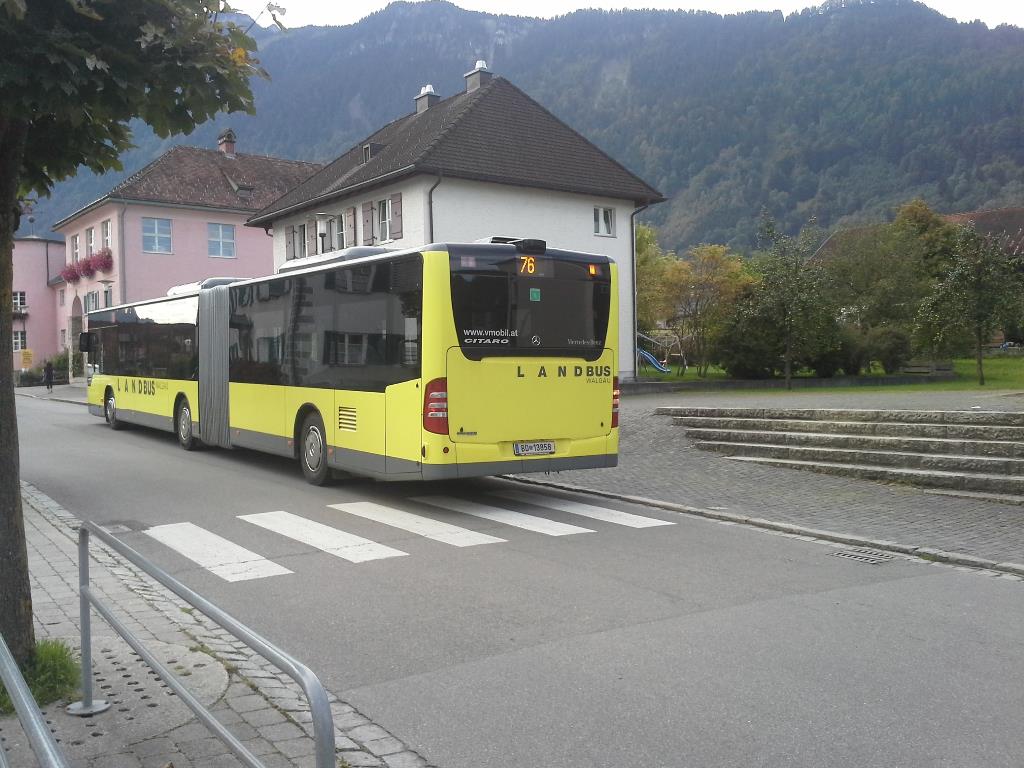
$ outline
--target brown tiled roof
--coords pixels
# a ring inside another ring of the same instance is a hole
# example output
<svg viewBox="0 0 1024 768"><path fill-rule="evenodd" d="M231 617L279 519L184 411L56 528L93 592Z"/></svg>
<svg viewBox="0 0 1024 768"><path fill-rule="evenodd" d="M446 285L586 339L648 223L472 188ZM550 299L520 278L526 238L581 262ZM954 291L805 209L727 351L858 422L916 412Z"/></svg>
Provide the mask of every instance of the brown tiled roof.
<svg viewBox="0 0 1024 768"><path fill-rule="evenodd" d="M497 76L478 89L453 95L419 114L413 113L386 125L251 218L249 224L265 224L285 211L296 210L359 188L385 183L406 175L422 173L626 199L644 203L665 200L661 194L589 142L508 81ZM363 147L369 143L375 149L370 161L363 164Z"/></svg>
<svg viewBox="0 0 1024 768"><path fill-rule="evenodd" d="M256 212L302 182L323 166L317 164L258 155L240 153L230 156L218 150L177 145L113 188L104 197L77 211L56 224L55 229L107 200L127 200Z"/></svg>
<svg viewBox="0 0 1024 768"><path fill-rule="evenodd" d="M1008 237L1008 248L1024 254L1024 207L976 211L946 215L942 217L953 224L964 224L971 223L979 233Z"/></svg>

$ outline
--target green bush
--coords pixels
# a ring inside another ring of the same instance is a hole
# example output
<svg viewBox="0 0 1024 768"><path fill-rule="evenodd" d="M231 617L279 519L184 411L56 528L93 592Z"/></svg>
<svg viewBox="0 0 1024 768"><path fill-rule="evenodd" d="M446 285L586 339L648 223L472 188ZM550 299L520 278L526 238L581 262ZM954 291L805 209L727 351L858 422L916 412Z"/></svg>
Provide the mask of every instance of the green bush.
<svg viewBox="0 0 1024 768"><path fill-rule="evenodd" d="M806 366L814 371L815 376L822 378L832 378L844 365L844 359L841 347L837 347L833 349L824 351L816 355L807 362Z"/></svg>
<svg viewBox="0 0 1024 768"><path fill-rule="evenodd" d="M882 366L886 374L898 373L900 369L911 357L911 339L909 334L900 328L888 326L871 329L867 337L867 348L871 358L878 361Z"/></svg>
<svg viewBox="0 0 1024 768"><path fill-rule="evenodd" d="M67 697L76 690L80 680L80 672L79 665L71 648L64 641L47 639L38 642L35 649L34 657L23 672L26 681L38 704L42 706ZM5 688L0 683L0 713L9 714L13 712L13 705Z"/></svg>
<svg viewBox="0 0 1024 768"><path fill-rule="evenodd" d="M777 329L762 318L747 311L747 307L740 305L725 321L718 339L714 356L719 366L732 378L749 379L763 379L772 377L779 368L783 355L783 341Z"/></svg>
<svg viewBox="0 0 1024 768"><path fill-rule="evenodd" d="M841 361L840 366L844 374L848 376L859 376L870 364L870 356L865 334L853 326L843 326L840 331L840 351Z"/></svg>

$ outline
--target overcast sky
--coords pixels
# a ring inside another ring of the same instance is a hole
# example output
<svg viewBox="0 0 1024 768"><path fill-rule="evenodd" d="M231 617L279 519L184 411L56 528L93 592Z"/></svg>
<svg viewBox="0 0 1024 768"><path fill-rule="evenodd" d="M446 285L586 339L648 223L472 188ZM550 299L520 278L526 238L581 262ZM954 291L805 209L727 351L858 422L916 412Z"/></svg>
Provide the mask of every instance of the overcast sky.
<svg viewBox="0 0 1024 768"><path fill-rule="evenodd" d="M784 0L687 0L672 2L661 0L619 0L615 2L596 0L521 0L511 3L506 0L455 0L455 4L463 8L494 13L513 13L526 16L549 17L565 14L580 8L651 8L704 10L725 14L750 10L794 12L819 3ZM287 12L279 19L287 26L295 27L309 25L341 25L350 24L387 5L387 0L349 0L345 3L334 0L275 0L276 4L285 8ZM1024 27L1024 0L925 0L926 4L946 16L965 22L980 20L993 27L1003 23ZM266 0L234 0L232 6L254 17L267 6ZM263 27L271 22L269 13L264 13L259 22Z"/></svg>

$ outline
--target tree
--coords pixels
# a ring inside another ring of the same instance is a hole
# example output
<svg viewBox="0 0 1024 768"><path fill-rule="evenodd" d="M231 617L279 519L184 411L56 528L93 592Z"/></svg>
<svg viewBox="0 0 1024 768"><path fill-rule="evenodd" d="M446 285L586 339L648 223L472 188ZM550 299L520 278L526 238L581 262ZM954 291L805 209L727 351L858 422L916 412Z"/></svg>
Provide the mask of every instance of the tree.
<svg viewBox="0 0 1024 768"><path fill-rule="evenodd" d="M902 236L904 243L916 251L926 271L935 277L941 276L948 267L953 256L957 235L957 228L932 211L923 200L916 199L901 206L897 213L892 227L897 236Z"/></svg>
<svg viewBox="0 0 1024 768"><path fill-rule="evenodd" d="M923 256L923 244L913 231L889 223L838 232L820 255L821 265L825 272L831 298L844 322L855 327L863 334L878 326L897 326L908 328L912 326L920 302L932 287Z"/></svg>
<svg viewBox="0 0 1024 768"><path fill-rule="evenodd" d="M637 309L637 328L642 331L649 331L656 327L659 321L664 320L664 276L666 267L674 260L662 250L658 243L656 230L648 224L638 224L636 231Z"/></svg>
<svg viewBox="0 0 1024 768"><path fill-rule="evenodd" d="M740 257L730 253L726 245L700 245L689 249L685 259L672 262L666 268L664 274L665 303L668 322L677 328L679 336L687 340L696 360L698 375L702 377L707 375L714 340L730 307L737 299L743 289L751 280Z"/></svg>
<svg viewBox="0 0 1024 768"><path fill-rule="evenodd" d="M1004 238L977 233L972 226L962 225L957 228L950 265L932 293L922 303L915 328L918 339L929 346L941 348L950 343L957 334L965 331L969 333L974 347L978 384L984 385L983 346L1006 320L1019 320L1021 314L1024 283L1021 276L1019 259L1011 253Z"/></svg>
<svg viewBox="0 0 1024 768"><path fill-rule="evenodd" d="M75 174L80 165L99 173L120 167L119 154L131 146L130 120L140 118L162 137L190 131L219 112L255 112L248 79L254 75L266 76L253 55L255 44L237 25L219 20L219 14L230 10L222 0L134 0L130 3L107 0L0 0L0 49L4 52L0 73L0 309L0 468L0 600L0 629L20 665L28 664L34 649L31 600L20 492L18 438L12 368L12 251L22 203L30 194L47 195L55 182Z"/></svg>
<svg viewBox="0 0 1024 768"><path fill-rule="evenodd" d="M760 278L753 297L757 315L765 318L777 327L782 343L782 366L787 388L791 388L791 381L795 361L813 359L823 352L837 347L839 343L836 313L828 299L824 273L819 262L812 259L822 241L821 232L810 221L795 238L779 233L771 217L763 216L760 236L763 243L769 246L769 252L754 263Z"/></svg>

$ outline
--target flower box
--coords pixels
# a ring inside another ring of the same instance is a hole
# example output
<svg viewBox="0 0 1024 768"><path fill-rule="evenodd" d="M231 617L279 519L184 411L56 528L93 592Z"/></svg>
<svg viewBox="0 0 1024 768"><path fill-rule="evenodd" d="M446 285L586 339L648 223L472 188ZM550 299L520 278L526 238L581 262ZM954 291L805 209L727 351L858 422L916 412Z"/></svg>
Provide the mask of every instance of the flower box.
<svg viewBox="0 0 1024 768"><path fill-rule="evenodd" d="M91 266L95 272L100 272L109 273L113 268L113 261L111 249L106 247L101 249L91 256L89 260Z"/></svg>
<svg viewBox="0 0 1024 768"><path fill-rule="evenodd" d="M75 264L68 264L61 270L60 275L65 282L71 284L77 283L82 278Z"/></svg>

